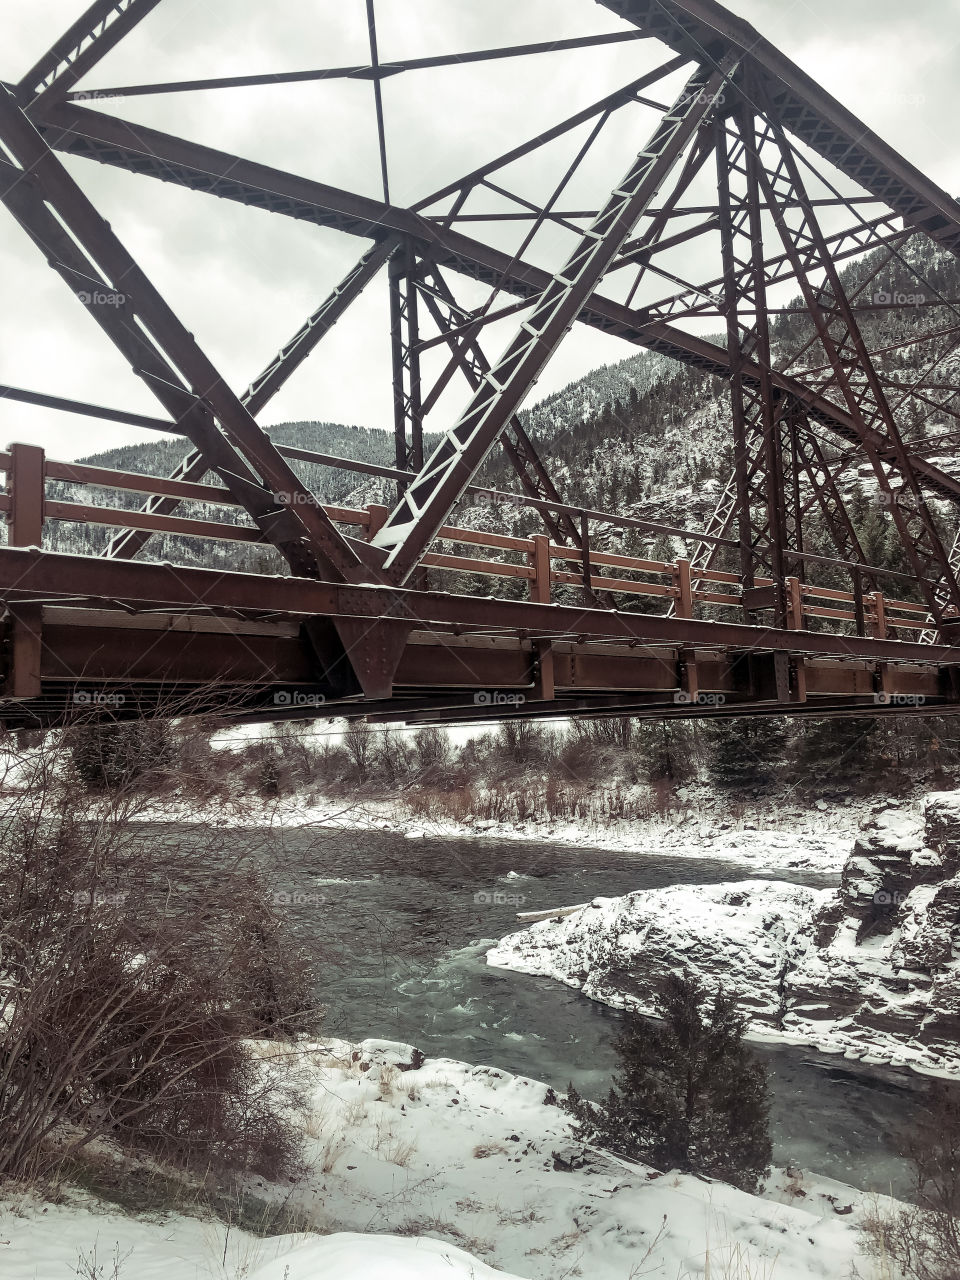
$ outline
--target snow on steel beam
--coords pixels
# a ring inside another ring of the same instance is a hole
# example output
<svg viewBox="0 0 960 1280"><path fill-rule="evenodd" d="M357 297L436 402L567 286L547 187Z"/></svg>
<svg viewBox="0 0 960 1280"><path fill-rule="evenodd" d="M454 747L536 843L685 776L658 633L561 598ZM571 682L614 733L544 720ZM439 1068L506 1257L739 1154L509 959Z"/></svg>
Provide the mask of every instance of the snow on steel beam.
<svg viewBox="0 0 960 1280"><path fill-rule="evenodd" d="M736 63L732 61L709 75L698 68L593 223L584 234L564 267L550 279L538 302L494 367L485 376L458 423L448 432L375 537L374 544L389 550L384 568L400 582L415 569L452 508L503 431L638 222L661 189L699 127L719 100Z"/></svg>
<svg viewBox="0 0 960 1280"><path fill-rule="evenodd" d="M17 87L18 100L27 107L39 102L48 107L63 99L82 77L94 66L158 4L160 0L96 0L21 80Z"/></svg>
<svg viewBox="0 0 960 1280"><path fill-rule="evenodd" d="M731 53L742 57L744 74L757 76L765 85L780 124L847 176L886 203L916 229L921 230L955 253L960 255L960 204L872 131L750 25L714 0L597 0L607 8L687 57L713 61Z"/></svg>

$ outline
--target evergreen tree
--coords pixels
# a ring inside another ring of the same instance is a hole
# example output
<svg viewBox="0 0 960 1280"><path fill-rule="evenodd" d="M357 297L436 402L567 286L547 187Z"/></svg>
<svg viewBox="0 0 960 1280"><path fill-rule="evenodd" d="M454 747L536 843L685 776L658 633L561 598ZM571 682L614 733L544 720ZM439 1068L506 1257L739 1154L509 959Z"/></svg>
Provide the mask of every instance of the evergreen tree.
<svg viewBox="0 0 960 1280"><path fill-rule="evenodd" d="M655 1009L662 1021L654 1023L632 1013L616 1043L621 1067L603 1107L583 1099L571 1085L563 1107L578 1120L577 1136L626 1157L666 1170L674 1168L715 1177L752 1192L769 1171L772 1149L769 1134L769 1103L765 1068L743 1045L745 1019L737 1012L733 999L719 988L711 998L697 978L670 975L656 998Z"/></svg>
<svg viewBox="0 0 960 1280"><path fill-rule="evenodd" d="M739 795L750 795L772 781L783 759L787 741L787 730L781 717L738 717L727 720L715 720L704 724L704 734L707 750L707 766L712 781L720 788Z"/></svg>
<svg viewBox="0 0 960 1280"><path fill-rule="evenodd" d="M873 789L882 778L888 786L892 783L896 763L888 749L891 722L869 717L855 717L805 721L799 726L795 752L799 775L804 781L805 789L816 792L826 784L833 783L861 786L866 790ZM902 731L903 727L898 718L894 730Z"/></svg>

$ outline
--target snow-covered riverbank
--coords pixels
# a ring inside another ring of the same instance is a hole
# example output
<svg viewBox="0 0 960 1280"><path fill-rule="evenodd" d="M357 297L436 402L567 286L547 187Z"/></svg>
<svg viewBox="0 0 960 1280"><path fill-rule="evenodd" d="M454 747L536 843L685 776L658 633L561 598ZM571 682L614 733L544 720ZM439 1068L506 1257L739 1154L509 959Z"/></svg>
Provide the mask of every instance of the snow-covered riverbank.
<svg viewBox="0 0 960 1280"><path fill-rule="evenodd" d="M294 1188L255 1187L262 1197L280 1199L303 1218L306 1234L264 1240L224 1225L171 1214L161 1222L130 1219L79 1196L74 1203L45 1206L29 1199L0 1207L0 1265L7 1280L53 1280L95 1249L100 1264L121 1257L119 1280L320 1280L432 1280L436 1278L548 1280L578 1275L594 1280L625 1280L633 1274L657 1280L700 1275L777 1276L777 1280L846 1280L852 1273L871 1278L874 1264L864 1255L860 1224L877 1206L876 1198L798 1171L775 1171L761 1197L696 1177L657 1173L597 1151L585 1153L571 1139L569 1121L545 1085L492 1068L442 1059L423 1059L409 1047L370 1040L357 1047L338 1041L310 1052L311 1109L306 1120L308 1174Z"/></svg>
<svg viewBox="0 0 960 1280"><path fill-rule="evenodd" d="M474 819L459 821L414 812L403 797L386 799L369 797L318 799L295 795L276 800L238 803L232 813L221 806L209 813L194 806L171 804L146 809L137 817L159 821L236 823L237 827L267 821L290 827L399 831L412 839L425 837L482 838L503 841L537 841L620 852L657 853L728 861L763 872L797 870L839 874L853 848L858 831L865 820L893 807L907 817L919 815L922 796L896 801L857 798L843 804L820 802L808 807L770 799L733 811L728 803L705 790L691 788L680 794L681 808L645 820L536 818L521 822Z"/></svg>

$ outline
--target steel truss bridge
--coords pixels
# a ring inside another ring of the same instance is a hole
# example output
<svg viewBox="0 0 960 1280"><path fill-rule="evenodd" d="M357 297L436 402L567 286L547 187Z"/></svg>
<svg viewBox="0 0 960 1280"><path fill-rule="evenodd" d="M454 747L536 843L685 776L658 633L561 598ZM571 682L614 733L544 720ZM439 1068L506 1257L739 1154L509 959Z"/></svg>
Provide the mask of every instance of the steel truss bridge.
<svg viewBox="0 0 960 1280"><path fill-rule="evenodd" d="M13 444L1 456L8 537L0 552L3 642L0 720L12 727L57 723L81 705L144 714L171 696L251 720L338 714L422 723L521 716L946 713L960 707L960 602L956 446L960 423L960 301L926 288L899 348L909 353L909 375L895 377L868 338L870 317L896 305L876 285L905 263L905 247L919 232L951 256L960 253L960 206L743 21L710 0L598 0L620 21L611 33L396 62L378 59L374 0L366 0L371 60L360 66L96 89L97 64L159 5L159 0L96 0L19 81L0 87L0 198L24 237L77 297L76 326L98 324L160 404L155 418L10 385L5 398L183 437L188 452L172 476L150 476L50 459L37 445ZM587 325L726 383L733 473L704 529L674 529L636 515L586 510L565 498L516 414L573 324ZM226 381L63 163L66 154L357 238L357 262L242 395ZM535 58L612 43L663 53L656 67L508 151L489 138L490 160L404 208L390 202L382 82L426 68ZM123 98L336 77L370 81L385 196L375 199L125 120ZM280 445L258 424L269 403L365 290L389 289L396 460L389 468ZM457 526L454 509L470 489L499 502L476 478L492 450L502 448L517 479L511 498L536 514L541 532L522 538ZM159 532L261 545L276 552L278 573L262 575L150 562L150 539ZM307 461L388 478L397 488L393 507L336 508L305 484L295 464ZM905 559L899 573L868 563L844 495L866 469ZM626 176L589 209L566 209L564 195L600 134L616 130ZM510 176L571 135L579 141L555 189L537 201L514 192ZM687 553L673 562L603 551L610 529L676 536ZM102 555L43 551L44 525L65 521L112 530ZM460 381L467 406L449 431L425 435L425 422L448 385ZM788 352L774 334L784 296L795 298L803 345ZM565 232L566 258L547 268L529 247L544 228ZM489 325L509 318L516 331L503 350L488 352ZM499 595L464 594L463 573L508 585ZM830 535L830 556L810 551L811 523ZM429 384L424 356L441 351L443 372ZM842 265L866 260L868 273L852 287ZM522 233L511 251L499 246L511 226ZM825 568L841 575L841 586L821 586ZM501 212L474 211L494 192Z"/></svg>

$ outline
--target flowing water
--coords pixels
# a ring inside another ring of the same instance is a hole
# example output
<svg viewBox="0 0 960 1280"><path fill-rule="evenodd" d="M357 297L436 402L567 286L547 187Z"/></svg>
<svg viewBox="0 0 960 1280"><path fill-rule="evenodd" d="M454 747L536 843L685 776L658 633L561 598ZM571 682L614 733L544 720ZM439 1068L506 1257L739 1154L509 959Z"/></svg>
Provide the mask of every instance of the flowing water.
<svg viewBox="0 0 960 1280"><path fill-rule="evenodd" d="M386 1038L416 1044L427 1054L495 1065L564 1088L571 1080L587 1097L605 1094L616 1059L610 1043L617 1031L619 1014L554 981L488 968L483 955L492 942L517 928L516 912L561 906L676 883L703 884L763 878L830 888L838 877L810 872L764 873L728 861L489 839L406 838L392 831L286 831L267 854L274 889L287 904L295 930L320 948L319 996L326 1007L325 1031L347 1039ZM904 1194L909 1190L908 1169L898 1154L898 1136L917 1107L921 1084L917 1077L889 1071L867 1071L833 1057L798 1048L756 1046L770 1072L775 1159L869 1189Z"/></svg>

